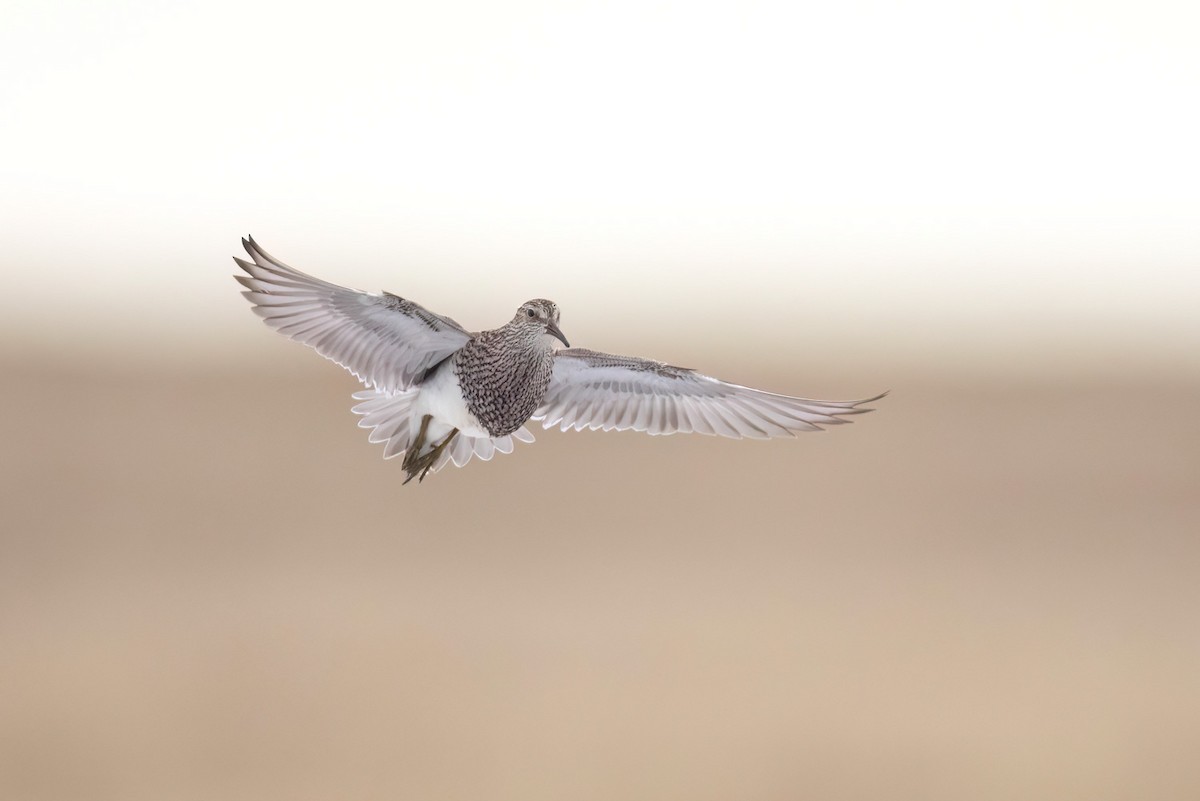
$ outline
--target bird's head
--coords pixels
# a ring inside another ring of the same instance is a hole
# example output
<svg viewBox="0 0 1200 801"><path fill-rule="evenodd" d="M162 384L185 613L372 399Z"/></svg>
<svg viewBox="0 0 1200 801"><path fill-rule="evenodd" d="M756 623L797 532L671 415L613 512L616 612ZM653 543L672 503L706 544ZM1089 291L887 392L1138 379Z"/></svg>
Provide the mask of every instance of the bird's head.
<svg viewBox="0 0 1200 801"><path fill-rule="evenodd" d="M532 334L553 336L569 348L569 343L558 326L559 316L558 306L551 301L543 299L535 299L526 302L519 307L513 321L514 325Z"/></svg>

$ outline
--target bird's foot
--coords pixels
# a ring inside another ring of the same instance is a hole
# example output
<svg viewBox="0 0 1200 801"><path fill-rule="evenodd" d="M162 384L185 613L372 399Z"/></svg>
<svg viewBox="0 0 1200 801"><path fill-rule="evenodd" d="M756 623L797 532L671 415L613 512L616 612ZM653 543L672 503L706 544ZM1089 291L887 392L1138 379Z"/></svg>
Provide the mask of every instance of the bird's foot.
<svg viewBox="0 0 1200 801"><path fill-rule="evenodd" d="M402 467L409 475L403 484L407 484L421 468L418 464L420 460L419 454L423 448L428 425L432 418L432 415L424 415L418 432L412 443L408 447L404 457Z"/></svg>

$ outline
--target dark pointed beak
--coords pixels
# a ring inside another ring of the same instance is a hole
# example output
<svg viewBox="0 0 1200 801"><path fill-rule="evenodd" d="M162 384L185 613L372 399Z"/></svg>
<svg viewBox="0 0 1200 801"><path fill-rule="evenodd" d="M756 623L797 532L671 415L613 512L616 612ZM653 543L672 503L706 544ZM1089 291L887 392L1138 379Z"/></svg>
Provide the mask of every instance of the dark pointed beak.
<svg viewBox="0 0 1200 801"><path fill-rule="evenodd" d="M552 320L546 323L546 329L547 333L557 338L568 348L570 348L569 343L557 325Z"/></svg>

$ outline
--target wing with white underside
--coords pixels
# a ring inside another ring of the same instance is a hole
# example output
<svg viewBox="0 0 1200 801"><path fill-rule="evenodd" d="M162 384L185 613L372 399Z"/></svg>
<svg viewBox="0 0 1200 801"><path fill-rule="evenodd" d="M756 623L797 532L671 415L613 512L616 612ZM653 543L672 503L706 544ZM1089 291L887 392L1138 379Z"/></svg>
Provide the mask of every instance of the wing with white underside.
<svg viewBox="0 0 1200 801"><path fill-rule="evenodd" d="M543 404L532 416L548 428L557 425L563 430L635 430L657 435L692 432L735 438L768 438L793 436L797 432L819 430L823 426L850 422L841 417L871 410L858 407L883 396L855 401L810 400L766 392L724 382L692 371L651 360L607 354L578 348L557 351L551 382Z"/></svg>
<svg viewBox="0 0 1200 801"><path fill-rule="evenodd" d="M250 238L242 242L252 261L234 258L247 275L234 276L248 290L242 293L254 306L254 310L268 325L292 339L314 348L317 352L347 369L369 387L391 392L410 388L427 370L460 348L471 337L461 326L449 318L434 314L413 302L388 293L374 294L346 288L309 276L271 257Z"/></svg>

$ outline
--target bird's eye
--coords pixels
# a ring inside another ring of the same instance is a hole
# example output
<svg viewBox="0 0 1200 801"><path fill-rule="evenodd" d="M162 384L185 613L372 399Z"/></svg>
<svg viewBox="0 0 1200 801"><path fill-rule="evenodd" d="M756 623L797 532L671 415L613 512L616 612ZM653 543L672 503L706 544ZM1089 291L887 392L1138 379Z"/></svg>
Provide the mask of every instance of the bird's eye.
<svg viewBox="0 0 1200 801"><path fill-rule="evenodd" d="M527 309L526 313L529 318L534 318L536 315L535 311L532 309Z"/></svg>

